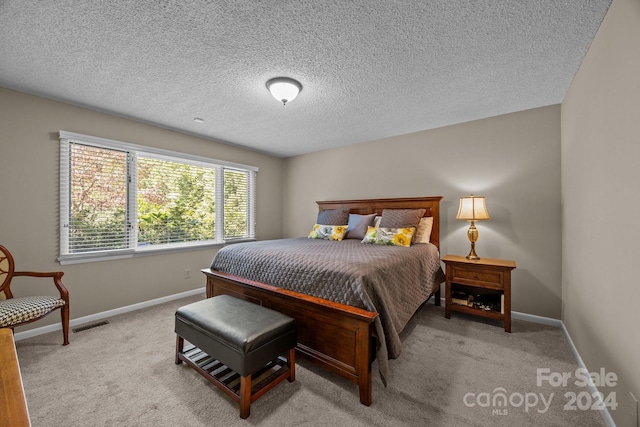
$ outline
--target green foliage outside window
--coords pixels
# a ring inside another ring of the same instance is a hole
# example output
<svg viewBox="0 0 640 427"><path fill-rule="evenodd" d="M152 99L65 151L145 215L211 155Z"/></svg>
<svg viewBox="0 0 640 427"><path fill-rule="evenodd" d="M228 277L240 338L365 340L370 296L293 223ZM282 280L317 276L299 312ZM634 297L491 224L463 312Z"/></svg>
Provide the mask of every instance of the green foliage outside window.
<svg viewBox="0 0 640 427"><path fill-rule="evenodd" d="M225 238L233 238L244 237L247 235L248 223L248 181L247 173L242 171L225 170L224 183L224 189L225 211L224 222Z"/></svg>
<svg viewBox="0 0 640 427"><path fill-rule="evenodd" d="M138 223L138 245L207 240L215 238L215 202L214 198L215 180L215 170L208 168L154 159L140 158L138 162L138 184L137 201Z"/></svg>
<svg viewBox="0 0 640 427"><path fill-rule="evenodd" d="M72 253L126 248L127 238L126 215L126 153L81 145L74 145L71 157L71 180L69 238L69 246Z"/></svg>
<svg viewBox="0 0 640 427"><path fill-rule="evenodd" d="M71 154L69 245L70 253L128 248L135 237L139 246L184 242L215 240L216 198L216 170L224 171L224 239L248 237L248 218L249 176L248 171L210 167L140 156L133 163L128 152L74 144ZM129 222L127 211L128 191L135 191L137 228ZM131 175L137 177L137 187L128 186ZM136 171L128 171L126 166L135 167Z"/></svg>
<svg viewBox="0 0 640 427"><path fill-rule="evenodd" d="M60 263L89 262L123 256L136 256L138 252L147 254L183 248L195 248L237 240L255 239L255 188L257 168L250 166L193 155L69 132L60 130Z"/></svg>

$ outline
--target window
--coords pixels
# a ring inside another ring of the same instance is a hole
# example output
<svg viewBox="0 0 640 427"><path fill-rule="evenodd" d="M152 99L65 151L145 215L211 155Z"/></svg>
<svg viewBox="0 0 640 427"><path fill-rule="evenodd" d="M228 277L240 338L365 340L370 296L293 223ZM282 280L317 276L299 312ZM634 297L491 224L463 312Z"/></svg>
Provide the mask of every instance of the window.
<svg viewBox="0 0 640 427"><path fill-rule="evenodd" d="M132 256L138 254L215 244L255 238L255 179L257 168L84 135L60 131L60 262L64 264Z"/></svg>

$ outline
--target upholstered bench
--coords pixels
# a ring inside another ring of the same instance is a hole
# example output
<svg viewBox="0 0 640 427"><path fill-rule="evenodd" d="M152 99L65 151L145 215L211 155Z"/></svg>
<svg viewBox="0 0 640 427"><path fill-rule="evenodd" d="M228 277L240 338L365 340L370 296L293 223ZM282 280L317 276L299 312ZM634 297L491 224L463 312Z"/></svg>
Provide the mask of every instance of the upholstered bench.
<svg viewBox="0 0 640 427"><path fill-rule="evenodd" d="M295 349L297 338L297 333L295 320L285 315L259 305L226 295L220 295L181 307L175 312L175 331L177 335L175 363L180 364L182 360L240 404L240 417L244 419L250 415L250 404L286 378L290 382L295 381ZM185 340L192 345L185 346Z"/></svg>

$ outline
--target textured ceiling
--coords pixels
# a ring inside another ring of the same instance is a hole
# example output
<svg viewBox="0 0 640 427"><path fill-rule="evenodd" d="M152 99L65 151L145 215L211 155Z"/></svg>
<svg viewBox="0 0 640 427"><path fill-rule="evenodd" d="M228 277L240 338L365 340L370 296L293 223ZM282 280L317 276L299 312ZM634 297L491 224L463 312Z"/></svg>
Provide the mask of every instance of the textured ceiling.
<svg viewBox="0 0 640 427"><path fill-rule="evenodd" d="M279 156L285 157L560 103L612 0L332 0L248 1L201 0L46 0L40 1L0 0L0 86L67 102ZM265 86L266 81L279 75L298 79L304 87L297 99L284 106L271 97ZM194 117L204 118L204 123L194 123Z"/></svg>

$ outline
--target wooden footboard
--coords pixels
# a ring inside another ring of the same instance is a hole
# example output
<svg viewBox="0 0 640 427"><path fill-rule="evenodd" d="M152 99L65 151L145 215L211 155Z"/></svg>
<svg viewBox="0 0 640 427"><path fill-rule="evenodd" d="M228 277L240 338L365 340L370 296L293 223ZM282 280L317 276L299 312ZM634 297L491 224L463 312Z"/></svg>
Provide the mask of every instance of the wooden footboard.
<svg viewBox="0 0 640 427"><path fill-rule="evenodd" d="M373 322L379 313L372 312L319 298L238 277L205 269L201 271L207 276L206 292L207 298L222 294L230 295L268 307L296 319L298 330L298 340L297 351L325 369L335 373L357 384L359 388L360 403L369 406L372 401L371 367L376 346L373 334Z"/></svg>

